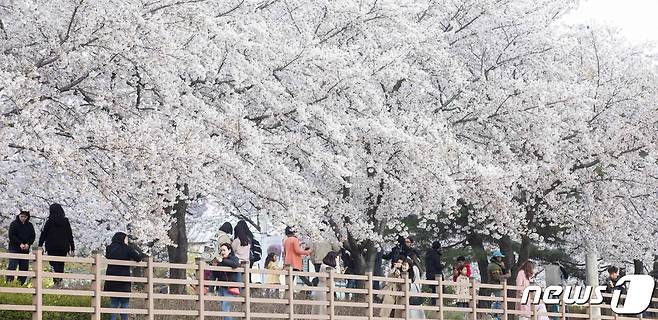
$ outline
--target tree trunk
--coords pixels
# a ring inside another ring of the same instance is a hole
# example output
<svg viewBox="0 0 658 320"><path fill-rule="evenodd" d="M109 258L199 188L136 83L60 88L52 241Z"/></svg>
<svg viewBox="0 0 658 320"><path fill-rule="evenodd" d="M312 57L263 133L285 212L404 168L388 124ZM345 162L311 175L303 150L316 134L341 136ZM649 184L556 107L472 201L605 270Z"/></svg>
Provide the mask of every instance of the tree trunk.
<svg viewBox="0 0 658 320"><path fill-rule="evenodd" d="M599 285L598 272L598 253L596 249L591 245L587 245L586 262L586 277L586 285L590 286L595 287ZM601 315L600 307L592 307L592 316L596 317Z"/></svg>
<svg viewBox="0 0 658 320"><path fill-rule="evenodd" d="M489 262L487 252L485 251L482 238L476 234L469 234L466 238L468 242L471 247L475 257L478 263L478 269L480 273L482 283L488 283L488 277L487 270ZM478 301L479 307L484 308L490 308L491 302L481 300ZM482 288L479 294L481 296L489 296L492 289Z"/></svg>
<svg viewBox="0 0 658 320"><path fill-rule="evenodd" d="M515 279L518 267L518 266L515 260L515 256L513 248L511 239L507 236L503 236L498 242L501 251L505 257L504 259L505 267L512 272L512 279ZM508 284L510 284L510 280L508 278ZM523 260L519 259L519 263Z"/></svg>
<svg viewBox="0 0 658 320"><path fill-rule="evenodd" d="M188 245L186 230L186 215L188 204L187 200L182 200L177 198L176 202L174 203L173 207L166 208L173 217L171 228L168 233L171 241L177 245L173 246L167 246L167 250L170 263L177 263L186 264L188 261L187 257ZM169 276L174 279L186 279L186 270L182 269L170 269ZM185 285L175 284L170 284L170 292L177 294L185 294ZM187 185L184 185L183 194L188 195L188 190Z"/></svg>
<svg viewBox="0 0 658 320"><path fill-rule="evenodd" d="M479 235L475 234L467 235L467 240L472 249L476 259L478 263L478 267L480 274L482 283L488 283L487 269L488 265L488 258L487 253L484 248L483 242Z"/></svg>
<svg viewBox="0 0 658 320"><path fill-rule="evenodd" d="M635 259L633 260L634 268L634 274L644 274L644 265L642 261L640 260Z"/></svg>

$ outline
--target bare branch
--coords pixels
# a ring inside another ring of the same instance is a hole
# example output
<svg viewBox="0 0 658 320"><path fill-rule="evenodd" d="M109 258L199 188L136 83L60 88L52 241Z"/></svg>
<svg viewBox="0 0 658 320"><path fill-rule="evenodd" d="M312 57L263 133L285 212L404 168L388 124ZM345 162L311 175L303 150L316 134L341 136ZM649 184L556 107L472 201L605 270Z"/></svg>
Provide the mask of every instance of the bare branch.
<svg viewBox="0 0 658 320"><path fill-rule="evenodd" d="M150 10L148 13L148 14L152 14L158 11L171 7L175 6L188 4L193 3L197 3L207 1L205 0L189 0L185 1L179 1L164 5L160 6Z"/></svg>
<svg viewBox="0 0 658 320"><path fill-rule="evenodd" d="M236 10L244 4L245 0L241 0L241 2L234 7L225 12L221 13L215 17L217 17L217 18L225 16L231 13Z"/></svg>
<svg viewBox="0 0 658 320"><path fill-rule="evenodd" d="M75 6L71 17L69 21L66 33L64 37L60 37L60 44L62 44L68 40L70 36L70 32L73 25L75 21L75 18L79 9L82 5L84 1L85 0L80 0L78 4Z"/></svg>
<svg viewBox="0 0 658 320"><path fill-rule="evenodd" d="M72 82L65 86L59 89L60 92L65 92L70 90L74 87L79 84L86 79L90 75L88 71L84 75L72 81Z"/></svg>

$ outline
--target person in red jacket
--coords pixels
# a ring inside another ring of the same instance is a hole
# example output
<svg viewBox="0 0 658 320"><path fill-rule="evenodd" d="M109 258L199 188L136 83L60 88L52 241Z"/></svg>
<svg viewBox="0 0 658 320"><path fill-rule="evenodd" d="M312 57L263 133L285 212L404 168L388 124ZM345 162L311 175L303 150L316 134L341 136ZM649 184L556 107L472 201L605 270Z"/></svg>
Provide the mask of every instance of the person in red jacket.
<svg viewBox="0 0 658 320"><path fill-rule="evenodd" d="M456 282L458 275L459 277L459 273L457 270L460 266L464 266L466 269L466 275L470 280L471 274L471 267L469 262L466 262L466 260L464 256L460 256L457 258L457 262L453 267L452 280Z"/></svg>

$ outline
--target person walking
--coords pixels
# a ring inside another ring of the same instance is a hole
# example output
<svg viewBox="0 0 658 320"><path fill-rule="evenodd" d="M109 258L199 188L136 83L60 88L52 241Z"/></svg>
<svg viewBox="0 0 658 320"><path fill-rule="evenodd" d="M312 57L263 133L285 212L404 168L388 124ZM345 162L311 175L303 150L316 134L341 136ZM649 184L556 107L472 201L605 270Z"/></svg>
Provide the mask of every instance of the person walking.
<svg viewBox="0 0 658 320"><path fill-rule="evenodd" d="M520 288L516 290L516 297L521 300L525 288L533 284L530 280L534 275L534 270L535 266L533 262L529 260L527 260L520 265L517 275L515 285ZM516 309L523 312L523 314L519 314L519 320L529 320L532 316L532 309L534 306L536 313L544 313L541 315L536 315L537 320L549 320L549 316L545 315L547 308L543 302L537 305L532 305L532 298L531 296L526 304L521 304L520 301L516 303Z"/></svg>
<svg viewBox="0 0 658 320"><path fill-rule="evenodd" d="M441 245L439 241L433 241L431 249L427 253L425 259L426 272L426 276L427 280L434 280L443 279L443 265L441 261ZM430 285L432 293L437 293L437 285ZM431 298L431 305L434 306L436 305L436 298Z"/></svg>
<svg viewBox="0 0 658 320"><path fill-rule="evenodd" d="M325 256L319 268L316 272L324 273L331 269L335 271L338 265L338 254L334 251L329 251ZM324 305L312 305L312 314L319 315L327 315L327 306L323 304ZM314 291L313 294L314 299L318 301L327 301L327 291ZM318 282L317 286L321 288L327 288L329 284L328 273L326 276L322 276L317 278Z"/></svg>
<svg viewBox="0 0 658 320"><path fill-rule="evenodd" d="M31 245L35 242L35 231L30 219L30 212L21 210L14 221L10 223L8 235L9 239L8 249L9 253L25 254L29 254ZM21 271L27 271L29 266L29 260L25 259L9 259L8 266L8 270L15 271L17 268ZM25 276L18 276L18 280L23 286L28 278ZM10 282L14 281L14 276L7 276L5 281Z"/></svg>
<svg viewBox="0 0 658 320"><path fill-rule="evenodd" d="M265 262L265 269L272 271L279 270L283 269L278 265L278 255L274 252L272 252L267 255ZM268 285L281 285L281 275L279 274L267 273L264 278L264 283ZM266 289L266 295L269 297L279 296L279 289Z"/></svg>
<svg viewBox="0 0 658 320"><path fill-rule="evenodd" d="M520 288L516 290L516 298L521 298L525 289L530 285L530 279L534 274L534 268L533 264L529 261L525 261L520 265L518 273L516 278L515 285ZM520 302L516 302L516 309L525 313L519 315L520 320L528 320L532 315L532 305L530 300L525 305Z"/></svg>
<svg viewBox="0 0 658 320"><path fill-rule="evenodd" d="M240 264L239 258L234 253L232 246L228 243L220 244L220 251L218 257L212 261L212 265L217 266L221 266L234 268L238 268ZM231 271L215 271L215 278L217 281L228 282L239 282L237 275L241 273ZM235 287L219 286L217 288L217 295L224 297L233 297L239 294L239 289ZM231 301L220 301L220 310L224 312L231 312ZM232 317L225 316L223 320L232 320Z"/></svg>
<svg viewBox="0 0 658 320"><path fill-rule="evenodd" d="M302 262L302 256L309 256L312 252L311 248L307 249L301 247L299 239L295 235L295 233L291 227L286 227L285 232L287 237L283 240L284 256L284 265L291 265L294 271L303 271ZM312 282L305 276L301 276L299 277L306 286L313 286Z"/></svg>
<svg viewBox="0 0 658 320"><path fill-rule="evenodd" d="M122 232L116 232L112 238L111 244L106 247L105 258L112 260L123 260L128 261L132 260L138 262L142 261L142 257L140 253L135 250L128 245L128 236ZM111 292L131 293L131 282L127 281L118 281L106 280L104 284L104 291ZM112 276L131 277L130 266L108 264L105 275ZM110 308L118 308L127 309L129 305L129 298L123 297L110 297ZM120 314L120 320L128 320L128 314ZM110 319L115 320L117 314L111 314Z"/></svg>
<svg viewBox="0 0 658 320"><path fill-rule="evenodd" d="M41 232L38 243L38 247L43 247L45 242L46 254L53 256L66 256L67 254L74 255L75 248L72 231L69 220L65 215L64 211L61 205L57 203L52 203L49 208L49 216ZM49 261L55 273L64 273L64 262ZM53 278L56 287L61 285L62 278Z"/></svg>

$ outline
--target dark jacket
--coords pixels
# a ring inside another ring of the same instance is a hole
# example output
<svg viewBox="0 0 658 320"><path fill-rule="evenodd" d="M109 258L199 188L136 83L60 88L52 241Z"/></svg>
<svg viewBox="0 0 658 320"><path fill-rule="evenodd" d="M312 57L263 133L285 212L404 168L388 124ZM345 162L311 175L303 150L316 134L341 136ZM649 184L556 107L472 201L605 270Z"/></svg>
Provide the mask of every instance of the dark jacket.
<svg viewBox="0 0 658 320"><path fill-rule="evenodd" d="M355 269L354 271L355 266L355 262L350 251L344 248L342 248L340 253L342 262L345 269L345 274L355 274Z"/></svg>
<svg viewBox="0 0 658 320"><path fill-rule="evenodd" d="M622 294L626 294L626 288L624 284L619 285L615 285L615 284L619 278L618 279L614 281L608 277L606 284L606 290L605 292L610 294L614 293L615 290L619 290L621 293Z"/></svg>
<svg viewBox="0 0 658 320"><path fill-rule="evenodd" d="M64 216L64 212L62 208L59 204L54 204L50 206L50 214L41 232L39 239L38 246L42 247L45 241L46 250L49 254L57 252L60 253L66 253L75 250L74 242L71 228L69 220Z"/></svg>
<svg viewBox="0 0 658 320"><path fill-rule="evenodd" d="M215 271L214 274L214 278L218 281L233 282L237 281L237 272ZM227 258L223 258L221 262L220 261L218 266L235 268L240 267L240 262L237 256L232 252Z"/></svg>
<svg viewBox="0 0 658 320"><path fill-rule="evenodd" d="M33 226L31 222L29 221L30 217L29 213L26 213L28 218L24 224L20 221L18 215L15 220L11 222L9 229L9 244L8 248L10 251L24 253L29 253L29 248L26 250L20 250L20 244L27 244L30 246L34 243L35 239L35 231Z"/></svg>
<svg viewBox="0 0 658 320"><path fill-rule="evenodd" d="M427 279L435 280L437 275L442 276L443 266L441 262L441 253L436 250L432 249L428 251L428 252L425 258L426 270L426 275Z"/></svg>
<svg viewBox="0 0 658 320"><path fill-rule="evenodd" d="M507 273L507 269L499 262L492 259L488 265L487 269L488 283L491 284L501 284L506 280L503 276Z"/></svg>
<svg viewBox="0 0 658 320"><path fill-rule="evenodd" d="M133 260L138 262L142 260L139 253L124 242L127 235L121 232L117 232L112 239L112 243L106 247L105 257L108 259L117 260L127 260L125 261ZM115 281L105 281L104 287L104 291L121 292L131 292L131 282ZM131 275L129 266L124 266L108 264L106 272L106 275L113 276L129 276Z"/></svg>

